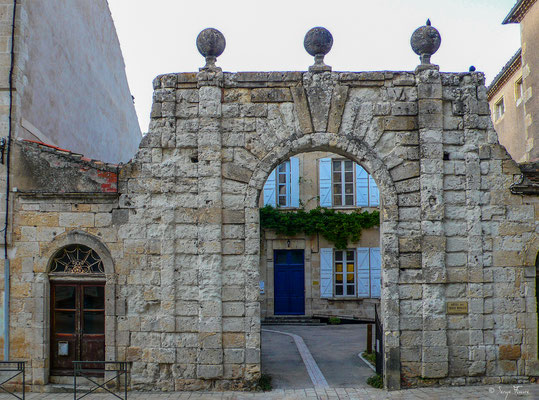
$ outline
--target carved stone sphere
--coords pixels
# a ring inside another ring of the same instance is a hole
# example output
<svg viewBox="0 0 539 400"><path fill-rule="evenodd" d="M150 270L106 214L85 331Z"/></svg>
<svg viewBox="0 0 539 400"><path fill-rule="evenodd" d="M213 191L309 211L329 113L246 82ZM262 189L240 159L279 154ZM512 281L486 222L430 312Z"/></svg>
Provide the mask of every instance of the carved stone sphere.
<svg viewBox="0 0 539 400"><path fill-rule="evenodd" d="M437 29L429 25L431 24L428 20L427 25L417 28L412 35L410 43L413 50L417 55L431 55L435 53L439 48L441 43L441 37Z"/></svg>
<svg viewBox="0 0 539 400"><path fill-rule="evenodd" d="M333 43L333 38L330 32L326 29L322 27L316 27L309 30L305 36L304 41L304 46L307 52L312 56L319 54L326 55L331 50Z"/></svg>
<svg viewBox="0 0 539 400"><path fill-rule="evenodd" d="M223 52L226 46L226 41L224 36L219 30L212 28L206 28L200 32L196 39L196 43L198 51L205 57L216 57L220 56Z"/></svg>

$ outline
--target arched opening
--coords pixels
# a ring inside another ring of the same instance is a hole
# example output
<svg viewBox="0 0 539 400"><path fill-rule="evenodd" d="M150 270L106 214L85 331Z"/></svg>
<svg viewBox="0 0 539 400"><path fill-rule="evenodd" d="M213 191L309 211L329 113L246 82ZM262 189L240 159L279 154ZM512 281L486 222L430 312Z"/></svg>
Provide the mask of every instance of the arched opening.
<svg viewBox="0 0 539 400"><path fill-rule="evenodd" d="M312 173L315 179L299 177L300 186L310 180L311 188L302 196L300 187L298 208L311 209L321 205L329 209L349 213L359 211L380 209L382 216L380 226L371 231L365 230L360 239L347 244L345 248L337 248L320 235L307 237L303 234L287 237L267 232L264 228L251 224L246 226L246 237L252 244L257 246L259 274L258 288L261 298L260 316L263 323L270 317L297 315L329 321L374 322L374 306L381 310L382 322L389 322L386 329L398 331L398 302L392 302L388 309L388 296L396 291L394 274L383 272L386 264L393 268L398 265L396 259L398 244L395 230L396 196L392 181L382 162L367 148L360 143L330 134L317 134L317 145L296 140L284 147L278 147L267 155L253 175L246 201L246 220L258 222L259 207L264 205L264 196L270 194L266 181L274 182L275 206L294 208L295 193L292 186L295 158L299 158L300 172ZM322 198L320 176L320 160L329 173L329 185L333 190L329 199ZM363 363L350 345L359 341L357 336L343 340L342 351L353 355L358 364ZM397 340L390 343L393 366L398 365L398 335L393 335ZM390 370L393 388L400 383L400 371L394 367ZM292 288L288 284L298 280L303 283L304 294L301 298L301 283ZM264 372L264 342L262 348L262 367ZM334 364L342 369L343 359ZM362 340L366 341L366 325ZM291 292L281 297L283 290ZM299 291L300 296L295 296L293 290ZM358 200L367 201L360 206ZM373 199L379 196L378 205ZM365 350L366 343L359 345ZM371 195L374 203L369 203ZM255 236L260 241L255 244Z"/></svg>
<svg viewBox="0 0 539 400"><path fill-rule="evenodd" d="M50 352L51 376L69 376L73 374L73 361L105 361L105 271L103 262L95 250L83 244L76 243L61 247L52 258L49 270L51 307L50 314ZM98 368L97 365L87 364L87 368Z"/></svg>
<svg viewBox="0 0 539 400"><path fill-rule="evenodd" d="M321 385L340 387L366 385L366 379L374 374L365 361L373 356L372 335L376 309L380 310L381 270L379 216L379 191L374 179L360 164L335 153L317 151L298 154L279 164L269 175L260 198L261 212L261 249L260 268L262 339L261 367L263 373L272 376L274 387L281 389L317 387ZM305 353L311 353L313 362L304 364ZM298 335L306 345L297 347ZM308 371L315 366L319 367L316 375ZM358 357L368 350L369 356ZM372 345L367 350L367 341Z"/></svg>
<svg viewBox="0 0 539 400"><path fill-rule="evenodd" d="M38 347L34 359L44 367L34 369L33 382L39 384L49 383L72 384L72 378L68 377L74 372L70 362L75 359L92 361L99 360L116 361L116 323L113 317L117 315L116 304L116 276L114 272L114 264L109 250L98 238L83 231L74 230L58 236L43 250L42 261L36 266L35 303L34 326L39 335ZM83 340L86 346L81 345Z"/></svg>

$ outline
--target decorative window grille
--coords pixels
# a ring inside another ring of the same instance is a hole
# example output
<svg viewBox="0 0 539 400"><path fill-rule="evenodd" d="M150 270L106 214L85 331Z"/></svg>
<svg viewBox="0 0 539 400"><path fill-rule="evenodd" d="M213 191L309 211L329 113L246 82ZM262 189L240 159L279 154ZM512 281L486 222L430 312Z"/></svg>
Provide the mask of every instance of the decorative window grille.
<svg viewBox="0 0 539 400"><path fill-rule="evenodd" d="M65 247L58 252L53 259L50 272L53 273L74 274L78 275L91 274L105 274L103 263L97 253L89 247L78 244L73 244Z"/></svg>

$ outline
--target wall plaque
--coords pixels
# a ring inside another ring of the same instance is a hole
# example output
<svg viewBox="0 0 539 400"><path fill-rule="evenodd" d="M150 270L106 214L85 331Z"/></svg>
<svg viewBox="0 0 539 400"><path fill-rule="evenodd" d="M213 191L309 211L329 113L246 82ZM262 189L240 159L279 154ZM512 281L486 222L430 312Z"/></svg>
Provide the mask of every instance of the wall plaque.
<svg viewBox="0 0 539 400"><path fill-rule="evenodd" d="M468 305L467 301L457 301L453 302L447 302L447 314L468 314Z"/></svg>

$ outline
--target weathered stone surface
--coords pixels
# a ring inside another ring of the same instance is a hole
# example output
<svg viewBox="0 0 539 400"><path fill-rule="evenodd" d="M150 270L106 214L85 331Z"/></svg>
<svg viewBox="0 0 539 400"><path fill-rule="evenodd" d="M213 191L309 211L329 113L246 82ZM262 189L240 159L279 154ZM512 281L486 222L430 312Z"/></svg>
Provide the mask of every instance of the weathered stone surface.
<svg viewBox="0 0 539 400"><path fill-rule="evenodd" d="M292 96L289 88L262 88L260 89L253 89L251 92L251 101L254 103L263 103L284 102L288 102L292 101Z"/></svg>
<svg viewBox="0 0 539 400"><path fill-rule="evenodd" d="M391 388L398 387L403 377L412 385L420 384L420 377L442 384L501 381L539 374L528 355L537 353L533 258L536 254L539 207L535 198L510 194L509 187L519 172L502 147L497 144L482 101L475 97L483 84L471 74L444 74L433 68L421 68L416 72L323 73L315 74L298 72L169 74L156 79L151 127L134 159L126 166L97 165L68 154L30 144L19 144L29 159L17 166L34 165L32 179L18 185L25 190L14 200L12 275L13 357L32 361L31 378L35 384L47 376L49 322L42 306L51 300L47 286L49 262L59 248L76 240L86 243L106 259L106 317L107 357L132 361L131 382L136 388L174 390L246 385L260 375L260 228L258 222L261 189L272 167L296 154L316 150L334 152L362 163L376 181L381 194L382 318L384 325L386 381ZM355 302L319 299L319 284L308 286L313 300L325 302L327 309L366 308L379 300ZM305 240L272 237L285 248L305 249L305 258L319 269L317 247L305 248ZM446 315L448 301L468 303L468 314ZM70 177L62 195L57 177ZM265 260L277 247L263 248Z"/></svg>
<svg viewBox="0 0 539 400"><path fill-rule="evenodd" d="M311 119L311 114L309 108L305 91L303 87L299 86L300 87L292 87L291 90L298 119L301 130L304 134L313 133L313 125Z"/></svg>

